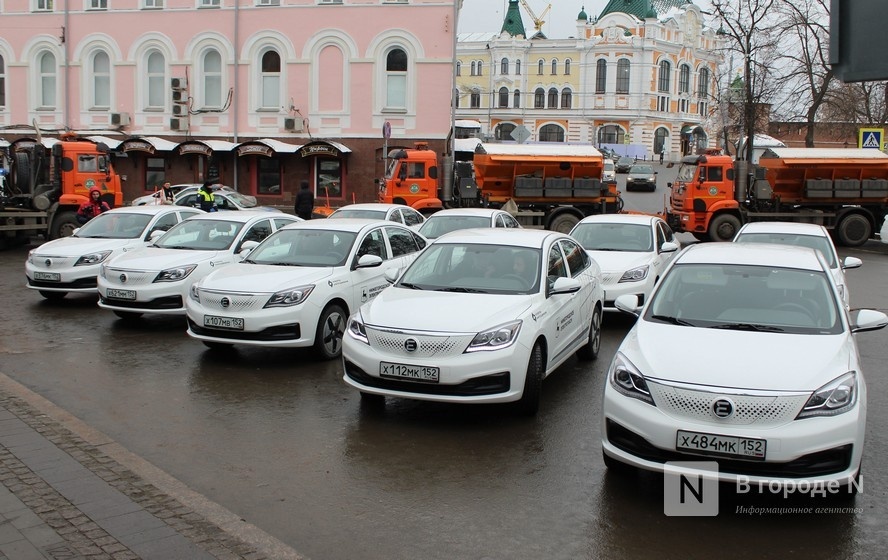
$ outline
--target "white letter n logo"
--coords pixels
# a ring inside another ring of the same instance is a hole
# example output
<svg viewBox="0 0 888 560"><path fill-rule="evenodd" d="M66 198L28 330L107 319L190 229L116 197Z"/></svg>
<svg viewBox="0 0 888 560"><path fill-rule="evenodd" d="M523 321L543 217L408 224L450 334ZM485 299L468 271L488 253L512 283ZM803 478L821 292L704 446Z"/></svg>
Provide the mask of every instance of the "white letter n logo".
<svg viewBox="0 0 888 560"><path fill-rule="evenodd" d="M686 461L684 462L667 462L664 466L664 514L668 516L718 516L719 503L718 463L713 461Z"/></svg>

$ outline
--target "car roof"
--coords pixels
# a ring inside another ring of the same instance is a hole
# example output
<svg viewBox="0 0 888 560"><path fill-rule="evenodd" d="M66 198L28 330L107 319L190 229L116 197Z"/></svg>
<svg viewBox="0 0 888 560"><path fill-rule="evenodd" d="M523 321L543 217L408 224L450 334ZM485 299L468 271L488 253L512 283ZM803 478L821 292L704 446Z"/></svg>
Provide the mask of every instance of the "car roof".
<svg viewBox="0 0 888 560"><path fill-rule="evenodd" d="M548 230L536 229L502 228L473 228L471 229L457 230L446 234L431 241L432 244L446 243L451 244L498 244L510 246L541 248L547 238L552 237L574 240L565 234Z"/></svg>
<svg viewBox="0 0 888 560"><path fill-rule="evenodd" d="M131 206L123 206L117 207L105 212L108 213L148 214L160 214L166 211L180 211L184 209L189 209L189 207L169 205L149 204L151 205ZM199 210L193 208L190 210Z"/></svg>
<svg viewBox="0 0 888 560"><path fill-rule="evenodd" d="M822 225L809 223L789 222L751 222L746 224L738 231L738 235L741 233L768 233L789 234L810 235L828 237L828 233Z"/></svg>
<svg viewBox="0 0 888 560"><path fill-rule="evenodd" d="M591 223L635 224L649 225L655 220L659 218L657 216L638 214L621 214L597 214L583 218L577 225Z"/></svg>
<svg viewBox="0 0 888 560"><path fill-rule="evenodd" d="M265 211L245 210L237 211L206 212L187 218L187 220L213 220L245 223L263 217L273 219L279 219L282 217L287 217L292 218L298 221L297 217L284 213L276 214ZM191 207L179 207L177 208L189 208Z"/></svg>
<svg viewBox="0 0 888 560"><path fill-rule="evenodd" d="M484 208L451 208L438 211L431 215L429 218L439 216L479 216L488 217L507 212L500 209Z"/></svg>
<svg viewBox="0 0 888 560"><path fill-rule="evenodd" d="M675 264L727 264L754 265L785 268L791 268L823 272L829 269L819 251L805 247L777 244L755 243L707 242L690 245L675 258Z"/></svg>
<svg viewBox="0 0 888 560"><path fill-rule="evenodd" d="M410 208L410 207L402 204L384 203L355 203L342 206L335 211L344 210L388 210L394 208Z"/></svg>
<svg viewBox="0 0 888 560"><path fill-rule="evenodd" d="M284 229L299 229L328 230L352 232L356 233L368 228L377 226L396 227L400 226L403 229L416 233L414 230L397 222L386 220L369 219L359 218L342 218L330 221L323 219L301 221L294 224L288 224Z"/></svg>

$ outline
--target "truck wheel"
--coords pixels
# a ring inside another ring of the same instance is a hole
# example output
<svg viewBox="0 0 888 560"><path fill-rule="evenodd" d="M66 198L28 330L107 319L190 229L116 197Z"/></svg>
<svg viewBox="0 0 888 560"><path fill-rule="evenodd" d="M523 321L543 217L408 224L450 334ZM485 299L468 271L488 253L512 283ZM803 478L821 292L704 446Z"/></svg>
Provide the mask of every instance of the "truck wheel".
<svg viewBox="0 0 888 560"><path fill-rule="evenodd" d="M568 213L564 213L557 216L550 221L548 227L549 230L558 232L568 234L579 221L579 218L572 214Z"/></svg>
<svg viewBox="0 0 888 560"><path fill-rule="evenodd" d="M709 236L712 241L732 241L741 226L740 220L735 216L728 214L722 214L712 219L709 229Z"/></svg>
<svg viewBox="0 0 888 560"><path fill-rule="evenodd" d="M64 212L61 212L54 217L49 239L56 239L71 236L74 230L80 227L76 217L76 213L72 211L68 211Z"/></svg>
<svg viewBox="0 0 888 560"><path fill-rule="evenodd" d="M27 194L31 192L30 175L30 159L28 154L24 152L16 152L14 155L13 175L10 180L12 187L18 192L15 194Z"/></svg>
<svg viewBox="0 0 888 560"><path fill-rule="evenodd" d="M849 214L842 218L836 228L836 233L839 243L848 247L855 247L863 245L872 235L872 227L868 219L864 216L860 214Z"/></svg>

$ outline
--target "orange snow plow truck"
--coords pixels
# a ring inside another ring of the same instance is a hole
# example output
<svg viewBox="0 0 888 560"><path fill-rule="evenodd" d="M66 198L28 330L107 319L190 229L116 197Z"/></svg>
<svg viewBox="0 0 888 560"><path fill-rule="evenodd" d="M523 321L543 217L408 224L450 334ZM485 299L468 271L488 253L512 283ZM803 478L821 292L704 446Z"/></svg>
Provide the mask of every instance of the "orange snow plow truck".
<svg viewBox="0 0 888 560"><path fill-rule="evenodd" d="M744 161L734 161L730 156L718 155L686 156L682 161L675 181L672 185L667 218L674 231L691 232L698 240L731 241L743 223L757 221L795 221L821 224L831 231L839 244L852 247L864 244L881 225L888 210L888 156L877 149L771 148L760 157L758 165L751 165Z"/></svg>
<svg viewBox="0 0 888 560"><path fill-rule="evenodd" d="M602 182L603 155L591 145L579 145L548 143L530 144L507 144L481 143L477 148L471 162L456 161L448 173L439 173L436 154L420 143L416 149L392 150L386 175L380 185L379 201L405 204L421 211L433 211L446 207L491 207L509 209L524 227L543 228L567 233L583 217L594 214L619 212L622 208L622 200L614 182Z"/></svg>

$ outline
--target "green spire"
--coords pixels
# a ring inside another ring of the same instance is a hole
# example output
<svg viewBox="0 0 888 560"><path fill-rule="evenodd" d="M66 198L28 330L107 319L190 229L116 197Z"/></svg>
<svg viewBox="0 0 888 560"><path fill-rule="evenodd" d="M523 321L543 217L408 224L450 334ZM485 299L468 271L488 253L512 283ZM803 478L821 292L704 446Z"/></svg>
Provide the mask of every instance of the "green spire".
<svg viewBox="0 0 888 560"><path fill-rule="evenodd" d="M578 20L588 21L588 16L586 12L585 11L585 6L582 6L580 11L577 17L577 21Z"/></svg>
<svg viewBox="0 0 888 560"><path fill-rule="evenodd" d="M505 17L501 32L506 32L513 37L519 36L526 37L526 33L519 9L519 0L509 0L509 5Z"/></svg>

